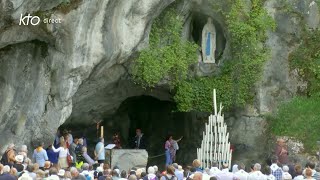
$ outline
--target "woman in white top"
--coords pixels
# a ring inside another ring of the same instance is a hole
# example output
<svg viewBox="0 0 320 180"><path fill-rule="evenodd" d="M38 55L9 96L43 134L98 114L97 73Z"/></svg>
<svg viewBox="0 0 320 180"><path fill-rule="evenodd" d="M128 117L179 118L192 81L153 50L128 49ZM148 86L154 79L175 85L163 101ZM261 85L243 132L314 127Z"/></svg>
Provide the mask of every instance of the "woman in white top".
<svg viewBox="0 0 320 180"><path fill-rule="evenodd" d="M59 155L58 164L60 168L65 169L69 167L67 160L67 156L69 155L69 151L65 142L66 141L61 141L60 147L56 149L53 145L52 148L54 152L59 152Z"/></svg>

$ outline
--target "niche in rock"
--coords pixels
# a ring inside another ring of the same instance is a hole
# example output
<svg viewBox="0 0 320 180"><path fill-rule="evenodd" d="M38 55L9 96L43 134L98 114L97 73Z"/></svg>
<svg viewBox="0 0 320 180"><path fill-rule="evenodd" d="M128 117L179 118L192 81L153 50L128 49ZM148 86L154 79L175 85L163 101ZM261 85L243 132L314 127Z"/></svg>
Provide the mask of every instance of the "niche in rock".
<svg viewBox="0 0 320 180"><path fill-rule="evenodd" d="M203 29L208 22L208 18L212 19L212 24L214 25L216 33L216 38L215 43L216 47L215 54L215 59L216 63L221 59L225 49L226 44L226 40L223 29L219 22L212 17L208 16L204 14L198 13L193 13L192 16L192 18L190 26L191 26L190 31L191 31L190 34L191 35L194 42L195 42L201 47L203 39L202 38Z"/></svg>
<svg viewBox="0 0 320 180"><path fill-rule="evenodd" d="M175 108L176 104L169 101L162 101L150 96L137 96L126 99L121 105L115 114L110 118L105 120L106 128L111 130L107 139L111 142L112 133L117 131L121 134L124 148L130 148L130 143L135 135L136 128L141 128L148 141L148 146L147 150L150 158L148 162L150 166L155 164L164 166L165 159L164 155L158 156L164 153L164 146L165 138L169 135L173 135L174 140L184 136L183 140L179 142L180 149L177 153L177 160L179 163L186 164L191 162L196 156L196 148L199 143L198 137L201 136L202 121L197 120L197 117L195 113L183 113L173 112Z"/></svg>
<svg viewBox="0 0 320 180"><path fill-rule="evenodd" d="M190 164L196 157L196 148L199 146L203 129L203 125L206 119L200 117L207 117L208 114L192 112L188 113L173 112L175 108L176 104L170 101L162 101L151 96L134 96L123 101L115 113L108 117L103 117L102 125L104 126L104 132L105 144L112 143L112 137L115 132L120 133L121 144L123 148L132 148L132 139L135 135L136 128L141 128L142 132L148 141L148 145L147 150L150 158L147 162L151 165L158 165L164 167L165 158L164 153L164 145L166 136L173 135L173 139L178 139L183 135L183 139L179 143L180 149L177 153L177 161L181 164ZM60 129L67 128L71 129L77 137L84 134L93 148L97 138L97 131L94 121L91 125L81 126L73 123L63 127Z"/></svg>

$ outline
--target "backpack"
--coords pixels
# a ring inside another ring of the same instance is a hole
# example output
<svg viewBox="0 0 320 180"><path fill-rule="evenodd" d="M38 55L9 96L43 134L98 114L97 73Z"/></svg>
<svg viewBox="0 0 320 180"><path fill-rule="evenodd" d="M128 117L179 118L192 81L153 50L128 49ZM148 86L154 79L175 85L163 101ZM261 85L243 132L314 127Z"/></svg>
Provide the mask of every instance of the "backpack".
<svg viewBox="0 0 320 180"><path fill-rule="evenodd" d="M11 150L6 150L4 154L2 156L1 160L1 164L6 165L8 165L8 152Z"/></svg>
<svg viewBox="0 0 320 180"><path fill-rule="evenodd" d="M91 178L87 173L85 176L86 180L91 180Z"/></svg>

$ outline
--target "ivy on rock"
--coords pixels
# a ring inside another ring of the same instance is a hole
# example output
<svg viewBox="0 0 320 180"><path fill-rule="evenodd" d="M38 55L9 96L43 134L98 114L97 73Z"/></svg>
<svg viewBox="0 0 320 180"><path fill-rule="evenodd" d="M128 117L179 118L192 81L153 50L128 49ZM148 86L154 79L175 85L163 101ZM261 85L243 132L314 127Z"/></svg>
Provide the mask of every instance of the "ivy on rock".
<svg viewBox="0 0 320 180"><path fill-rule="evenodd" d="M230 11L224 15L227 23L227 27L230 37L229 41L231 46L232 59L227 59L220 74L216 76L199 78L193 79L189 79L181 83L177 87L177 92L174 98L178 105L178 110L183 111L197 110L200 111L212 111L212 89L216 87L218 95L218 101L223 102L226 108L240 107L253 102L254 94L253 88L256 82L261 76L263 66L268 54L268 50L264 45L267 29L275 29L275 23L263 7L263 1L259 0L252 0L252 5L251 10L247 11L242 0L237 0L227 4L231 4Z"/></svg>
<svg viewBox="0 0 320 180"><path fill-rule="evenodd" d="M197 58L196 51L198 47L196 44L182 39L181 36L183 25L183 20L177 13L174 8L171 8L158 18L155 21L152 27L149 39L149 47L141 51L139 57L135 61L133 68L133 74L135 82L139 83L144 87L153 87L162 80L167 80L173 88L178 82L180 82L187 78L188 71L190 65L196 62Z"/></svg>
<svg viewBox="0 0 320 180"><path fill-rule="evenodd" d="M177 111L188 111L195 110L208 112L212 110L212 89L216 87L218 95L218 101L223 102L225 107L230 108L236 106L242 106L253 101L254 93L252 88L261 75L263 65L268 55L268 50L264 45L267 30L275 28L275 23L263 7L263 0L251 0L251 9L247 10L243 1L239 0L232 1L228 0L228 11L223 15L225 19L227 26L231 48L231 59L226 59L219 74L209 77L194 77L188 76L189 65L196 63L197 57L196 51L198 46L191 42L182 40L181 35L183 24L182 20L173 8L166 11L163 15L156 19L152 27L150 35L149 47L141 51L133 66L133 76L135 81L145 87L153 87L163 80L167 80L176 91L174 98L177 104ZM214 8L214 0L212 5ZM225 9L227 7L220 7Z"/></svg>

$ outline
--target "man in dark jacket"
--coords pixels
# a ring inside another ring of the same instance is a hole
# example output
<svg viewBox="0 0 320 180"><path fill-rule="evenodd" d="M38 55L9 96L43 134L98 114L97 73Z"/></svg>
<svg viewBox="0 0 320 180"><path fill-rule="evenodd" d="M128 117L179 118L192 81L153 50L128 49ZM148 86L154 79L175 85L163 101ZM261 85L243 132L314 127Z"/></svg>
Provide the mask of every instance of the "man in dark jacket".
<svg viewBox="0 0 320 180"><path fill-rule="evenodd" d="M138 128L137 130L136 128L136 135L134 139L134 148L137 149L146 149L147 147L147 141L144 135L141 131L142 130Z"/></svg>

